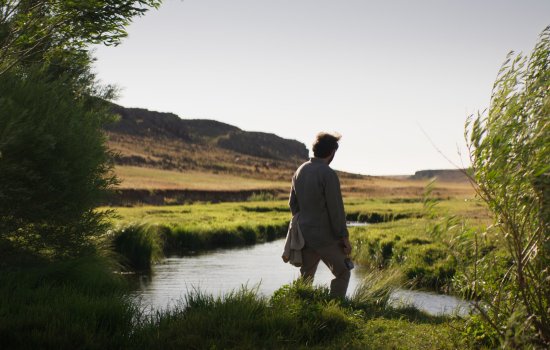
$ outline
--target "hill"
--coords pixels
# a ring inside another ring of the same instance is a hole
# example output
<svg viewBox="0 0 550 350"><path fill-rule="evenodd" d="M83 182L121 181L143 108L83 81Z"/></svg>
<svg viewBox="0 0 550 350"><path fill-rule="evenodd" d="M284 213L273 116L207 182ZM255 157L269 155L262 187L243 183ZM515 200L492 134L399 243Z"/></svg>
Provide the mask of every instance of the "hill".
<svg viewBox="0 0 550 350"><path fill-rule="evenodd" d="M468 177L464 173L464 169L440 169L438 170L424 170L416 171L414 175L410 177L410 179L417 180L423 180L436 179L437 181L450 182L468 182Z"/></svg>
<svg viewBox="0 0 550 350"><path fill-rule="evenodd" d="M241 176L251 176L256 178L287 179L294 169L308 157L308 150L304 144L294 140L285 139L273 134L245 131L231 125L212 120L183 119L172 113L165 113L136 108L128 108L113 104L113 110L119 117L116 122L106 127L109 147L116 153L115 163L119 165L144 167L180 171L205 171L211 173L237 174Z"/></svg>
<svg viewBox="0 0 550 350"><path fill-rule="evenodd" d="M106 127L109 148L115 152L116 173L122 182L116 195L108 201L109 204L128 205L139 203L159 204L180 203L191 201L235 201L260 196L287 198L292 174L301 163L308 158L308 151L305 145L297 141L285 139L273 134L245 131L231 125L212 120L201 120L183 119L172 113L163 113L137 108L128 108L113 104L113 110L119 117L117 122ZM446 180L443 184L436 184L435 196L442 197L468 196L472 194L471 186L452 170L430 170L417 172L414 176L378 177L338 172L345 197L392 198L420 198L426 185L433 176Z"/></svg>

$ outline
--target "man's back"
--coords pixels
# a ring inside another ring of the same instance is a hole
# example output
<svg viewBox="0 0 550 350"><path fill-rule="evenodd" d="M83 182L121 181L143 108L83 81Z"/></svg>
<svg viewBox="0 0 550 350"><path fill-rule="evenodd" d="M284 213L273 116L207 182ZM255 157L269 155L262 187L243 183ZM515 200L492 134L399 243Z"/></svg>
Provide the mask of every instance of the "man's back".
<svg viewBox="0 0 550 350"><path fill-rule="evenodd" d="M331 297L345 297L350 276L349 266L346 262L346 255L351 254L351 247L346 226L345 214L338 176L329 166L338 148L339 135L324 133L318 133L312 148L315 157L301 165L293 176L289 203L293 216L299 212L298 223L305 243L302 249L302 265L300 269L301 276L307 281L312 282L318 265L321 260L327 265L335 277L331 282ZM283 255L284 262L288 260L285 255Z"/></svg>
<svg viewBox="0 0 550 350"><path fill-rule="evenodd" d="M291 194L289 203L293 214L300 212L299 224L307 245L314 247L318 247L330 245L348 235L346 225L344 208L337 174L322 159L314 158L301 165L293 176Z"/></svg>

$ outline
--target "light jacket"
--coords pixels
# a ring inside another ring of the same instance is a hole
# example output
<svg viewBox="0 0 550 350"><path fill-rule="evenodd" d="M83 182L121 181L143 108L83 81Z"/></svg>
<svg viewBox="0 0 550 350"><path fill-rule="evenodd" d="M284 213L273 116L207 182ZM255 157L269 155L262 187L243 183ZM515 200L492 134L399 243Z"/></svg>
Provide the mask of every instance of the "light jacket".
<svg viewBox="0 0 550 350"><path fill-rule="evenodd" d="M300 166L293 176L289 204L293 215L300 211L299 224L307 247L318 248L331 245L349 235L346 225L346 218L338 175L322 159L313 158Z"/></svg>
<svg viewBox="0 0 550 350"><path fill-rule="evenodd" d="M283 254L283 256L288 258L291 264L298 267L302 266L302 250L304 246L305 242L299 224L299 213L296 213L292 218L290 222L288 232L286 238Z"/></svg>

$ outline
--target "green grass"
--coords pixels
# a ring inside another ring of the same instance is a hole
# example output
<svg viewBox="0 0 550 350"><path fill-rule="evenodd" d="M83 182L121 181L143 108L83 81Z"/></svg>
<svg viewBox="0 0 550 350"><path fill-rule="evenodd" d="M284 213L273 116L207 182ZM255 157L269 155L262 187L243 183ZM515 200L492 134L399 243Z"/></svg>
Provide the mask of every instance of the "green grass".
<svg viewBox="0 0 550 350"><path fill-rule="evenodd" d="M127 224L133 222L138 222L148 224L163 224L177 226L184 226L199 229L213 229L221 227L253 225L288 222L291 216L287 201L251 201L247 202L210 204L204 203L169 206L152 206L118 207L114 208L119 217L115 220L115 224ZM404 218L416 218L424 215L423 203L420 199L352 199L345 201L346 212L349 219L355 219L373 217L380 217L385 220L374 220L378 222L397 220ZM439 201L438 208L440 212L450 212L465 216L481 215L482 207L478 207L477 201L453 199Z"/></svg>
<svg viewBox="0 0 550 350"><path fill-rule="evenodd" d="M126 282L111 273L115 268L103 258L89 257L60 263L46 263L36 267L1 269L0 275L0 349L91 349L120 348L126 344L132 329L131 322L138 310L124 297Z"/></svg>
<svg viewBox="0 0 550 350"><path fill-rule="evenodd" d="M423 349L427 348L450 349L466 346L458 330L464 325L462 320L429 316L413 309L393 309L384 304L375 303L370 300L331 300L327 288L316 288L297 282L282 287L269 298L259 296L253 291L244 289L219 297L203 294L199 291L190 294L181 302L180 306L168 311L161 312L143 320L133 340L143 348L156 347L170 349L186 348L195 349L253 349L264 348L287 349L305 348L328 349Z"/></svg>
<svg viewBox="0 0 550 350"><path fill-rule="evenodd" d="M385 200L379 199L374 200L351 200L346 202L345 205L347 219L351 221L358 221L372 223L390 222L407 218L416 218L422 216L422 203L417 200L409 199L404 200L392 199Z"/></svg>
<svg viewBox="0 0 550 350"><path fill-rule="evenodd" d="M113 274L114 266L104 258L96 256L58 263L51 263L35 267L0 269L0 349L160 349L248 349L269 348L280 349L311 348L324 349L345 348L368 349L414 349L435 348L442 349L465 348L468 344L462 340L461 332L465 325L463 320L429 316L412 308L394 309L385 305L386 297L378 292L366 292L351 300L330 300L327 288L315 288L299 282L282 287L270 297L259 296L254 290L238 290L219 298L196 291L189 293L175 309L145 314L125 296L127 289L120 275Z"/></svg>
<svg viewBox="0 0 550 350"><path fill-rule="evenodd" d="M449 257L446 241L450 235L442 224L445 220L426 211L417 200L382 200L350 201L346 203L347 212L369 215L376 213L388 221L350 229L356 263L373 266L373 273L367 277L365 287L351 299L342 301L330 300L327 288L314 288L299 283L283 287L270 297L258 296L253 289L237 291L222 297L215 297L197 291L188 295L176 308L146 315L126 297L128 290L124 280L112 272L120 268L97 256L59 263L42 262L41 266L16 268L4 265L0 271L0 348L53 348L58 349L91 348L147 349L164 348L216 349L227 348L251 349L262 348L296 349L305 348L329 349L338 348L363 349L435 349L479 348L490 343L482 338L485 334L473 323L462 319L429 316L413 308L392 308L387 305L388 287L405 279L419 287L443 290L452 284L452 270L461 267ZM220 246L247 244L284 235L290 215L284 201L271 201L156 207L117 208L116 224L121 231L115 231L114 239L120 239L117 250L144 263L161 254L160 249L179 251L214 248ZM435 209L439 215L454 213L476 224L482 224L486 218L476 203L453 200L439 202ZM397 221L398 214L407 214Z"/></svg>
<svg viewBox="0 0 550 350"><path fill-rule="evenodd" d="M119 217L115 220L115 224L127 224L133 222L138 222L148 224L160 224L176 226L183 226L196 229L201 229L205 230L235 226L257 225L264 224L279 223L290 220L291 214L285 201L277 201L263 202L259 202L222 203L212 204L205 203L168 206L152 206L120 207L114 208Z"/></svg>
<svg viewBox="0 0 550 350"><path fill-rule="evenodd" d="M116 212L119 216L115 223L116 228L113 232L115 251L123 255L130 266L150 267L143 263L149 258L155 258L153 253L157 244L164 255L183 254L194 251L254 244L258 242L270 241L286 236L290 214L285 203L280 202L260 202L201 204L156 207L150 206L127 208L117 208Z"/></svg>
<svg viewBox="0 0 550 350"><path fill-rule="evenodd" d="M145 269L150 267L150 263L158 254L154 253L159 250L166 255L173 254L184 254L188 252L218 248L245 245L274 240L285 236L291 216L286 201L251 201L242 203L196 204L172 206L147 206L127 208L115 208L119 218L115 219L114 242L115 251L122 255L127 265L135 269ZM420 216L418 203L388 203L381 201L359 201L349 203L349 219L376 222Z"/></svg>
<svg viewBox="0 0 550 350"><path fill-rule="evenodd" d="M120 254L122 264L134 270L145 270L150 268L151 264L160 260L163 256L162 248L160 242L160 237L156 230L150 228L144 225L135 224L131 224L119 230L115 235L113 239L113 248L116 253Z"/></svg>
<svg viewBox="0 0 550 350"><path fill-rule="evenodd" d="M394 268L400 270L408 286L413 288L433 290L452 294L455 290L453 283L457 271L466 267L460 265L454 253L450 248L457 233L467 227L471 228L482 227L489 222L489 217L485 208L479 205L478 201L472 199L464 200L438 200L432 208L424 207L421 202L410 203L391 200L377 211L389 215L393 214L394 219L400 216L404 219L379 223L365 227L355 227L350 230L354 259L358 263L376 269ZM460 222L464 222L468 226L461 226ZM365 204L357 203L357 207Z"/></svg>
<svg viewBox="0 0 550 350"><path fill-rule="evenodd" d="M426 231L426 219L405 219L400 221L388 223L382 223L366 227L353 228L351 233L354 259L357 263L375 268L385 268L392 267L400 269L411 286L433 290L444 291L449 289L454 275L457 268L455 259L450 254L447 246L434 238Z"/></svg>
<svg viewBox="0 0 550 350"><path fill-rule="evenodd" d="M286 201L260 201L239 203L195 204L172 206L147 206L115 209L118 216L115 223L118 228L114 231L115 249L132 268L145 269L161 254L184 254L194 251L253 244L283 237L286 233L290 215ZM357 263L375 268L394 267L400 269L410 286L451 293L453 279L458 268L456 259L451 255L445 240L450 238L448 231L434 235L434 227L441 231L449 229L440 223L446 215L456 215L473 224L480 224L488 220L488 216L476 200L439 200L433 209L427 210L420 199L394 199L359 200L349 200L345 203L348 219L377 223L366 227L350 228L350 234L354 250L354 258Z"/></svg>
<svg viewBox="0 0 550 350"><path fill-rule="evenodd" d="M286 201L259 201L255 202L206 204L193 204L173 206L148 206L115 208L118 215L115 224L117 228L114 232L116 250L124 256L131 266L148 267L142 260L154 260L155 256L152 252L158 244L163 254L183 254L193 251L252 244L284 237L291 217ZM350 230L357 262L379 268L390 266L400 266L407 277L419 287L440 290L448 288L456 267L456 261L449 257L445 247L440 238L434 238L429 232L429 226L432 221L419 199L394 199L381 199L371 200L357 199L346 201L345 206L349 220L365 221L378 224L362 228L354 228ZM439 215L451 213L477 222L487 217L475 201L455 199L439 201L436 207ZM130 228L140 227L139 234L124 234ZM121 245L132 249L120 249ZM140 251L147 256L140 257Z"/></svg>

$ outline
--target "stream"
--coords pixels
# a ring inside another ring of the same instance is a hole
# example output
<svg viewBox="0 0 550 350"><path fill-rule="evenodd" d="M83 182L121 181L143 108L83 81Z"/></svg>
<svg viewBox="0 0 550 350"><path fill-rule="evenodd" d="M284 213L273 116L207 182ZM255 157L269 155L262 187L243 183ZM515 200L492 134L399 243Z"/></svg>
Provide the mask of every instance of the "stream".
<svg viewBox="0 0 550 350"><path fill-rule="evenodd" d="M259 294L269 296L283 285L290 283L299 277L299 268L282 262L281 255L284 244L284 239L242 248L223 249L180 257L168 257L160 263L153 266L150 274L137 276L138 284L132 296L141 303L141 307L150 310L170 308L178 303L186 293L197 289L207 294L221 295L245 286L258 289ZM393 305L400 304L409 304L432 315L457 313L462 315L467 314L471 307L469 303L454 297L426 292L398 289L391 294L390 301ZM321 261L313 284L329 286L332 276L330 271ZM358 266L352 272L347 295L351 296L367 270Z"/></svg>

